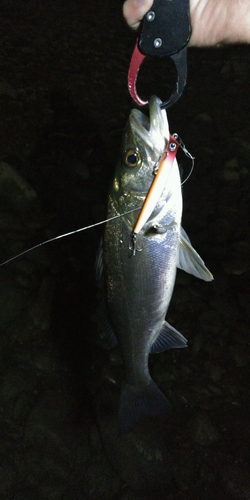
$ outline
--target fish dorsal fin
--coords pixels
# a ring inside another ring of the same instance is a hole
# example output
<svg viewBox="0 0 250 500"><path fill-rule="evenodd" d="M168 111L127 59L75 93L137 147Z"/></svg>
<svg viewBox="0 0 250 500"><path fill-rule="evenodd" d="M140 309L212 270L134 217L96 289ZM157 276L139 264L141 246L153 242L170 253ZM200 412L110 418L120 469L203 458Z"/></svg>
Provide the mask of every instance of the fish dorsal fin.
<svg viewBox="0 0 250 500"><path fill-rule="evenodd" d="M177 267L194 276L204 280L205 281L213 281L213 276L205 265L204 262L199 255L192 246L191 242L189 238L183 228L181 226L180 234L179 249L179 253Z"/></svg>
<svg viewBox="0 0 250 500"><path fill-rule="evenodd" d="M182 348L187 347L187 340L181 333L168 323L165 320L163 326L156 340L152 345L150 353L157 353L162 352L168 349L175 348Z"/></svg>

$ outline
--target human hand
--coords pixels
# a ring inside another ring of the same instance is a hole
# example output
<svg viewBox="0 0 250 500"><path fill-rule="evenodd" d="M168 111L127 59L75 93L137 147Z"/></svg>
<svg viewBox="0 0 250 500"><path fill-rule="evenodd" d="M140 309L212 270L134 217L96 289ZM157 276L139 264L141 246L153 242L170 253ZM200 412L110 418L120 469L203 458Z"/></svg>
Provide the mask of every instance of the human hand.
<svg viewBox="0 0 250 500"><path fill-rule="evenodd" d="M190 12L192 29L192 33L189 46L216 46L228 43L250 43L250 0L190 0ZM144 15L152 6L154 0L126 0L123 7L123 15L128 25L133 29L137 29Z"/></svg>

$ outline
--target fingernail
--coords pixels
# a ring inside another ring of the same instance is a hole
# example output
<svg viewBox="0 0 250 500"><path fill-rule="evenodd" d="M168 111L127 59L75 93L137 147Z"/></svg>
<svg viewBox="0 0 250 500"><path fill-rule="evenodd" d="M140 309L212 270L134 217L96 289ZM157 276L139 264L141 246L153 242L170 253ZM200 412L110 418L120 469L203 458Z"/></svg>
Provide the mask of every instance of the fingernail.
<svg viewBox="0 0 250 500"><path fill-rule="evenodd" d="M136 7L140 7L144 5L146 3L145 0L133 0L133 2Z"/></svg>

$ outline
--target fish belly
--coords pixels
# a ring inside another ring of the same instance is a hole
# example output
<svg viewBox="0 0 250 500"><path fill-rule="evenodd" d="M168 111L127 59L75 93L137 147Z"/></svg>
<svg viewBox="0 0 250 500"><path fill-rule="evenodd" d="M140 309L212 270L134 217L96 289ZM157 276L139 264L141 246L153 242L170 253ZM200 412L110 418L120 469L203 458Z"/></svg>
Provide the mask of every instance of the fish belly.
<svg viewBox="0 0 250 500"><path fill-rule="evenodd" d="M104 263L106 280L106 300L112 326L120 345L125 369L125 379L121 397L119 415L119 427L122 432L129 429L144 416L162 417L169 412L169 405L165 397L151 379L148 368L148 357L153 343L161 330L172 294L175 280L177 255L178 235L176 231L172 229L163 235L156 235L151 237L143 236L138 240L138 251L134 257L129 249L130 239L130 230L122 220L117 220L107 224L105 236L104 255Z"/></svg>

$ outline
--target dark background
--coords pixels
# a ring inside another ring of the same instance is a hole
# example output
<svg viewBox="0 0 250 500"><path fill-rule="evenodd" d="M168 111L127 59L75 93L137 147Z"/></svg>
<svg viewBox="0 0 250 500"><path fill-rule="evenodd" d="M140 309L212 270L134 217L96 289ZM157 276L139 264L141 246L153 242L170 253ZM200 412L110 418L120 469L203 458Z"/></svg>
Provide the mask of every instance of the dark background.
<svg viewBox="0 0 250 500"><path fill-rule="evenodd" d="M183 189L184 206L183 226L214 276L214 283L204 283L179 271L168 320L188 338L189 349L152 356L150 365L153 378L171 401L174 415L162 425L163 443L167 443L168 462L159 464L151 453L154 447L143 433L132 442L127 438L112 447L116 410L108 418L109 397L118 400L121 376L119 353L105 351L100 346L100 333L94 320L98 301L94 272L94 263L102 230L101 226L42 247L0 268L0 498L20 500L35 499L109 499L228 500L250 499L249 452L250 425L249 420L249 190L250 130L249 47L240 46L223 49L189 50L188 84L183 96L169 113L170 129L180 135L190 152L196 157L195 170ZM122 2L99 0L95 2L30 0L19 2L1 1L0 45L0 146L0 255L2 261L53 236L104 220L108 185L118 157L122 132L133 104L127 90L127 71L136 36L122 20ZM138 84L140 95L147 97L153 93L166 100L175 86L175 72L169 61L148 60L142 69ZM189 162L180 157L184 177L190 168ZM164 492L153 493L159 479Z"/></svg>

